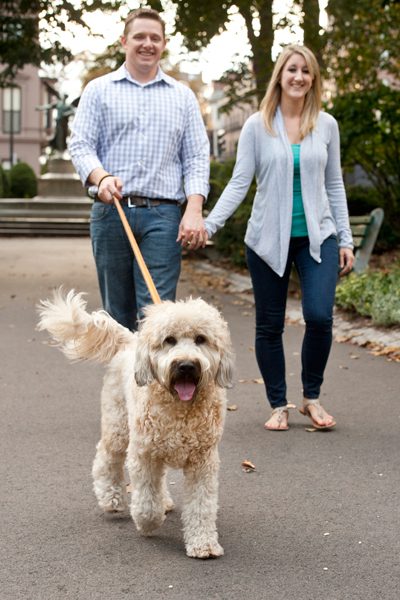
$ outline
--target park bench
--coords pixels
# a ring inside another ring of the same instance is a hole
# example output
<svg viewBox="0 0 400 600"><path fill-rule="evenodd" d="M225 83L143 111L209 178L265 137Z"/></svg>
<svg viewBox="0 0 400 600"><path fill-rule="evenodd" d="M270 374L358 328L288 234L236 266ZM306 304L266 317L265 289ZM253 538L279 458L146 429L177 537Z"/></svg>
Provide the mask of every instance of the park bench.
<svg viewBox="0 0 400 600"><path fill-rule="evenodd" d="M369 261L384 218L384 212L382 208L375 208L368 214L360 216L350 216L350 224L353 236L355 260L353 270L356 273L361 273L368 267Z"/></svg>

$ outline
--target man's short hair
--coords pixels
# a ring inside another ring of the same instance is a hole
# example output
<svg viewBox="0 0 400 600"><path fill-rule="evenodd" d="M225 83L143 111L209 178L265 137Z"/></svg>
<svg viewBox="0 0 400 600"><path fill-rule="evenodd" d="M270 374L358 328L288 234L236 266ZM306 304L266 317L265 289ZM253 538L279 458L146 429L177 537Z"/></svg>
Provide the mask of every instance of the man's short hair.
<svg viewBox="0 0 400 600"><path fill-rule="evenodd" d="M125 21L124 32L124 37L128 34L131 23L135 20L140 18L145 19L151 19L159 22L162 28L163 36L165 39L165 23L158 12L156 10L149 8L139 8L129 13Z"/></svg>

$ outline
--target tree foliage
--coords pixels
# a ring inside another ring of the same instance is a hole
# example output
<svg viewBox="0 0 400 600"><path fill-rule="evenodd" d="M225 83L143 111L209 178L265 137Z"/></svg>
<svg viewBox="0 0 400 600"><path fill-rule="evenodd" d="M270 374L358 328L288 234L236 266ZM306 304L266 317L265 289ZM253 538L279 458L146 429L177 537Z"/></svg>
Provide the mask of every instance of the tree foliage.
<svg viewBox="0 0 400 600"><path fill-rule="evenodd" d="M381 84L372 89L360 92L351 92L338 96L335 101L332 110L341 127L341 140L342 162L345 169L349 170L358 165L362 167L378 192L380 200L380 205L385 209L385 218L391 225L398 235L400 235L400 91Z"/></svg>
<svg viewBox="0 0 400 600"><path fill-rule="evenodd" d="M362 167L378 192L381 206L385 209L385 221L390 223L395 233L400 236L400 80L399 76L400 38L399 34L400 16L400 6L399 2L376 0L353 0L350 4L344 0L330 0L329 6L331 26L326 36L324 59L329 75L336 84L330 108L340 123L341 135L342 163L345 170L350 170L358 164Z"/></svg>
<svg viewBox="0 0 400 600"><path fill-rule="evenodd" d="M229 98L228 107L237 102L255 95L259 100L264 96L266 85L273 70L272 50L276 28L291 27L292 22L290 13L279 21L273 10L273 0L226 0L222 2L215 0L171 0L176 9L176 30L183 35L185 46L191 51L200 50L208 45L212 38L226 30L232 14L237 12L243 17L251 50L250 62L244 62L237 65L225 74L223 81L227 86L227 94ZM293 0L293 11L301 14L305 35L311 48L319 55L321 43L318 34L319 5L318 0ZM252 82L251 90L248 82Z"/></svg>
<svg viewBox="0 0 400 600"><path fill-rule="evenodd" d="M400 37L399 33L400 19L400 3L395 1L373 0L330 0L328 7L330 22L330 28L325 36L325 45L324 58L329 76L333 77L339 94L367 89L372 89L383 79L387 79L388 84L399 83L400 63Z"/></svg>
<svg viewBox="0 0 400 600"><path fill-rule="evenodd" d="M123 4L122 0L82 0L79 4L71 0L1 0L0 15L0 85L11 82L17 71L27 64L32 64L38 66L42 63L49 64L60 62L65 64L73 58L69 49L64 46L58 34L64 31L73 23L88 29L83 17L85 13L100 9L104 11L117 9Z"/></svg>

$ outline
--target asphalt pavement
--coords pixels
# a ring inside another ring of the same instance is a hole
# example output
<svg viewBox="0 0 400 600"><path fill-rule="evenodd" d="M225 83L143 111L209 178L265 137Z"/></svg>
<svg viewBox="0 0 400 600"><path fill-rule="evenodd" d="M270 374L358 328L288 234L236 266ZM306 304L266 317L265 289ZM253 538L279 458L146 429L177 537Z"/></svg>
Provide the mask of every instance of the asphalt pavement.
<svg viewBox="0 0 400 600"><path fill-rule="evenodd" d="M229 406L221 449L219 533L226 556L213 560L190 559L185 556L181 529L182 475L172 470L168 478L177 507L154 537L141 538L128 515L103 516L94 499L90 472L100 428L100 392L104 368L91 364L70 364L59 351L49 346L47 335L34 330L37 320L35 305L60 285L86 292L90 311L101 307L89 238L1 238L0 243L0 507L0 600L142 600L398 600L400 592L400 537L399 532L400 364L348 343L334 343L321 399L338 421L334 432L309 431L309 423L294 407L290 412L290 431L278 433L264 431L263 425L269 413L254 354L254 307L242 294L232 293L209 277L196 275L192 258L185 259L178 296L199 295L219 307L230 326L236 357L235 387L228 392ZM301 400L300 373L300 347L303 330L302 323L289 321L285 333L289 401L298 406ZM252 472L243 471L242 462L249 459L256 467Z"/></svg>

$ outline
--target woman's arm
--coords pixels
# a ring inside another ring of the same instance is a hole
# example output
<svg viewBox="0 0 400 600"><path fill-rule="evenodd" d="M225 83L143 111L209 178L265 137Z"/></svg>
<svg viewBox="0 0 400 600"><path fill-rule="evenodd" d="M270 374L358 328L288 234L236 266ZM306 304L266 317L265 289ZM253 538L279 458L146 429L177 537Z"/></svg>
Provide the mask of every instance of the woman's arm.
<svg viewBox="0 0 400 600"><path fill-rule="evenodd" d="M255 131L256 123L254 115L246 121L241 132L238 143L236 162L232 176L219 199L205 221L205 225L208 237L210 237L219 229L223 227L226 221L234 212L246 196L255 174L256 168L256 151L255 153L256 141Z"/></svg>

